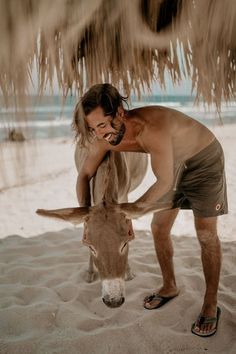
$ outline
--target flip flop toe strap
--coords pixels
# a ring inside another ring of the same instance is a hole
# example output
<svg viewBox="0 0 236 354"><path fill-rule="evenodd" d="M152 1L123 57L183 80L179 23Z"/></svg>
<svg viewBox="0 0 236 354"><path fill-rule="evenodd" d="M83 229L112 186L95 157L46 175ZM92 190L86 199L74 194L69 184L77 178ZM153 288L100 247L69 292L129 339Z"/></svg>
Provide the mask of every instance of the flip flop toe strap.
<svg viewBox="0 0 236 354"><path fill-rule="evenodd" d="M144 298L144 302L150 302L155 298L156 299L157 294L153 293L154 294L149 295Z"/></svg>
<svg viewBox="0 0 236 354"><path fill-rule="evenodd" d="M216 322L217 322L217 317L207 317L201 316L198 320L199 325L206 324L212 324Z"/></svg>
<svg viewBox="0 0 236 354"><path fill-rule="evenodd" d="M163 297L158 294L154 294L156 293L153 294L148 296L144 298L144 302L151 302L152 300L156 300L161 301L166 298L164 297Z"/></svg>

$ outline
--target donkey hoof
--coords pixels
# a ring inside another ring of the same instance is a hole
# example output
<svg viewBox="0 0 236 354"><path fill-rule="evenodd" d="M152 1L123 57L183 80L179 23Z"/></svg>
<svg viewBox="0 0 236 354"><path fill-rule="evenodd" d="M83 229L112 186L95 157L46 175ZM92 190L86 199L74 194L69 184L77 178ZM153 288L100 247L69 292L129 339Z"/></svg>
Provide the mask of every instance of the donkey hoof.
<svg viewBox="0 0 236 354"><path fill-rule="evenodd" d="M84 275L84 279L87 283L91 283L98 279L98 273L96 272L92 272L87 270Z"/></svg>
<svg viewBox="0 0 236 354"><path fill-rule="evenodd" d="M133 279L135 276L135 274L131 271L130 271L126 273L125 277L125 281L129 281Z"/></svg>

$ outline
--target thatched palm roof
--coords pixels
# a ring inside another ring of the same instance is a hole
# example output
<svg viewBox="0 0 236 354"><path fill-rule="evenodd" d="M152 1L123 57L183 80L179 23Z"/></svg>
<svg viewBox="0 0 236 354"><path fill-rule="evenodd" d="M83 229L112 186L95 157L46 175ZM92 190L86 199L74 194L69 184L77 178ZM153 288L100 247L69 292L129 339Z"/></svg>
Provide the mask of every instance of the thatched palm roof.
<svg viewBox="0 0 236 354"><path fill-rule="evenodd" d="M51 0L0 0L0 87L6 100L11 95L22 98L27 91L34 65L36 66L39 86L39 93L43 93L46 82L53 83L53 77L56 73L59 86L65 95L71 90L81 92L92 84L100 82L110 82L116 85L123 85L124 91L129 94L132 88L138 93L143 86L149 87L151 83L157 81L164 87L164 71L168 70L174 83L180 81L184 76L190 78L199 98L208 103L214 102L218 107L222 100L229 100L235 98L236 58L236 0L230 0Z"/></svg>

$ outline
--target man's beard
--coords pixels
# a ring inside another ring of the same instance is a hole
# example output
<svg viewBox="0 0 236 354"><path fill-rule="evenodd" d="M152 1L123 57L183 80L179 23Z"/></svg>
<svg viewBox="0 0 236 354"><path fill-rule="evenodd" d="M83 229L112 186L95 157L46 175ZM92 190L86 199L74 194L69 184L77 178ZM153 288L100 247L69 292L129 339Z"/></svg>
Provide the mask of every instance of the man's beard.
<svg viewBox="0 0 236 354"><path fill-rule="evenodd" d="M122 123L118 132L116 133L118 134L115 134L114 140L110 141L109 143L114 146L118 145L121 141L125 133L126 129L125 125L122 121ZM113 127L113 128L117 129L114 127Z"/></svg>

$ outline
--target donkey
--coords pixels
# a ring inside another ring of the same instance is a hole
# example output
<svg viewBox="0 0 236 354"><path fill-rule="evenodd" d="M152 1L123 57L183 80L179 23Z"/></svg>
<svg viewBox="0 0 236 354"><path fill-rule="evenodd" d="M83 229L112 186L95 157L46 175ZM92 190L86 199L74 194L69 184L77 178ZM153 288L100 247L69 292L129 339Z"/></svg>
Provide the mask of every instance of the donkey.
<svg viewBox="0 0 236 354"><path fill-rule="evenodd" d="M147 155L142 153L122 152L109 152L100 165L95 175L90 182L91 200L91 207L80 207L51 210L37 209L37 213L44 216L62 219L70 222L76 225L84 223L83 243L91 249L88 273L89 275L89 282L93 280L94 274L93 263L95 264L102 282L102 300L109 307L119 307L125 302L125 290L124 281L126 273L128 279L132 279L132 275L128 263L128 244L134 237L131 219L139 217L149 212L155 212L166 209L171 207L170 203L157 203L153 204L139 203L128 203L128 193L135 189L141 182L147 170ZM84 148L77 146L75 154L75 161L78 172L85 155Z"/></svg>

